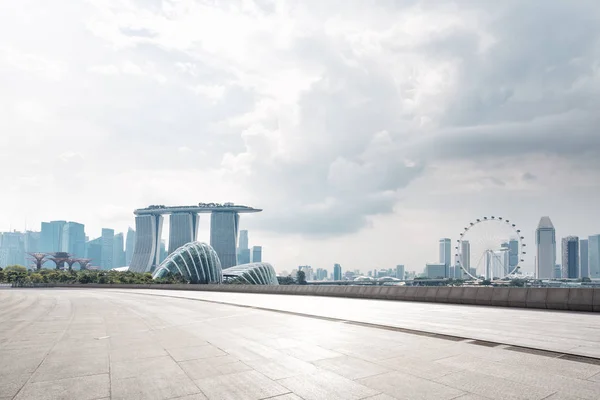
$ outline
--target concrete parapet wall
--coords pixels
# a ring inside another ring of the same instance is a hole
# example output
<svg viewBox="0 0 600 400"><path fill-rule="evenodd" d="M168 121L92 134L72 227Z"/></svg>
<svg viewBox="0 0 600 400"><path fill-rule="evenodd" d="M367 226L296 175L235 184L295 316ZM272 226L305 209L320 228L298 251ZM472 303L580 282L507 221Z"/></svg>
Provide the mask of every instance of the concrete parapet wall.
<svg viewBox="0 0 600 400"><path fill-rule="evenodd" d="M77 288L138 289L156 289L229 292L293 295L303 295L373 299L399 301L411 301L510 307L596 312L600 312L600 288L543 288L489 287L433 287L421 286L417 287L401 286L349 286L286 285L274 286L238 285L154 284L47 284L38 287Z"/></svg>

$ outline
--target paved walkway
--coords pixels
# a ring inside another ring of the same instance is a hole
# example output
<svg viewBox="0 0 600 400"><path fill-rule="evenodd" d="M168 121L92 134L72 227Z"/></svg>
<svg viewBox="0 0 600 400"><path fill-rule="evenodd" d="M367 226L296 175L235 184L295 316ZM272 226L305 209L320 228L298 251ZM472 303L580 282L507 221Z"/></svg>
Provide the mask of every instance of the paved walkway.
<svg viewBox="0 0 600 400"><path fill-rule="evenodd" d="M416 330L539 349L600 358L600 314L594 313L495 307L414 302L392 301L306 296L272 295L238 293L177 291L165 290L148 290L147 293L216 301L312 315Z"/></svg>
<svg viewBox="0 0 600 400"><path fill-rule="evenodd" d="M2 289L0 293L0 399L230 399L234 400L363 399L379 400L394 399L600 399L600 365L513 351L500 347L491 348L463 341L454 341L327 320L186 299L149 295L147 291L118 292L102 289ZM309 307L328 307L330 302L314 303L310 298L296 299Z"/></svg>

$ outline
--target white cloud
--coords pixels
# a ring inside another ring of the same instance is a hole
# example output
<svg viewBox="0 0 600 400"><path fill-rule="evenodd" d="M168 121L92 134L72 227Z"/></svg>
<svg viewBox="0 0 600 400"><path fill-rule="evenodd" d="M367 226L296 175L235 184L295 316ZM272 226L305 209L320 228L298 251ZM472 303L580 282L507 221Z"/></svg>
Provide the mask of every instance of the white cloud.
<svg viewBox="0 0 600 400"><path fill-rule="evenodd" d="M12 211L0 219L0 230L27 220L72 219L87 223L92 237L103 225L122 230L133 223L132 209L152 203L167 204L230 200L265 208L264 213L241 219L256 243L265 246L266 257L282 270L306 263L327 267L339 261L347 268L389 267L401 262L416 270L435 258L437 237L451 235L466 220L489 212L510 214L532 230L540 214L550 214L566 233L586 235L600 230L594 223L600 216L592 199L600 196L598 120L600 69L599 27L592 22L600 13L596 2L439 2L407 1L368 3L357 1L186 1L90 0L83 2L29 0L0 10L0 35L5 38L0 57L0 156L5 164L19 166L0 178L0 182L12 195L0 197L0 207ZM576 209L566 209L563 204L577 204Z"/></svg>

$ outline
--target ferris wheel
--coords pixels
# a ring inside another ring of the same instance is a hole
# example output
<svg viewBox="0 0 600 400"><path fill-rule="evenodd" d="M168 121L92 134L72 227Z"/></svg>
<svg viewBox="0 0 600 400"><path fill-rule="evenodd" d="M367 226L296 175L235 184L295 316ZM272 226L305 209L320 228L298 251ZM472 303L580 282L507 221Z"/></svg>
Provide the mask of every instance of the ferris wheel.
<svg viewBox="0 0 600 400"><path fill-rule="evenodd" d="M510 220L492 216L480 218L466 226L457 241L456 252L456 263L466 275L476 280L484 279L495 280L506 278L517 272L525 254L526 245L519 229Z"/></svg>

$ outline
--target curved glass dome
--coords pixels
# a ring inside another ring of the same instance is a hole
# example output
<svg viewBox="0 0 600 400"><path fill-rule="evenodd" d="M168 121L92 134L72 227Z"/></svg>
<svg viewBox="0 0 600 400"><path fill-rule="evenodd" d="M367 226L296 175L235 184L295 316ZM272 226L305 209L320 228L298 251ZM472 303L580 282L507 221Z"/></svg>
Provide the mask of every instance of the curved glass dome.
<svg viewBox="0 0 600 400"><path fill-rule="evenodd" d="M163 261L153 274L153 279L164 277L170 273L183 276L189 283L200 284L217 284L222 282L222 270L220 261L214 249L209 244L198 242L190 242L178 248Z"/></svg>
<svg viewBox="0 0 600 400"><path fill-rule="evenodd" d="M232 267L223 270L223 276L234 280L238 280L244 284L257 285L278 285L278 282L275 271L272 265L268 263L258 262L256 263L252 263L239 265Z"/></svg>

